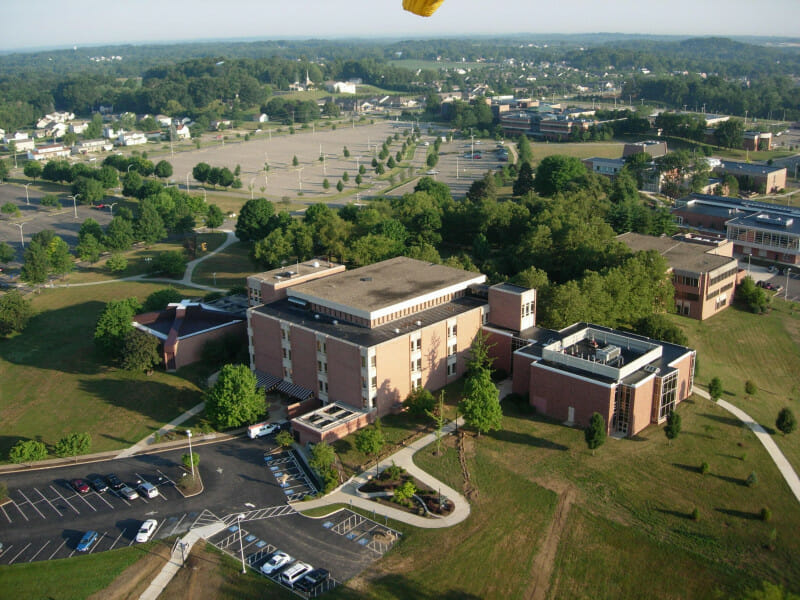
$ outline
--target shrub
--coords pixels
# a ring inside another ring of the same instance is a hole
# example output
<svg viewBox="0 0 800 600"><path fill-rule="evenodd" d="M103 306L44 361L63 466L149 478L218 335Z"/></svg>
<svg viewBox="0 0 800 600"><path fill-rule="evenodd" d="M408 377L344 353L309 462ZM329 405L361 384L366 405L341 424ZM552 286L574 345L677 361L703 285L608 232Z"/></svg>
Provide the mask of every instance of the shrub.
<svg viewBox="0 0 800 600"><path fill-rule="evenodd" d="M748 476L745 482L748 487L752 487L756 486L758 482L758 478L756 473L757 472L753 471Z"/></svg>
<svg viewBox="0 0 800 600"><path fill-rule="evenodd" d="M409 393L404 403L407 408L408 413L414 416L419 417L425 416L428 412L433 411L436 401L434 397L430 391L424 388L420 388Z"/></svg>
<svg viewBox="0 0 800 600"><path fill-rule="evenodd" d="M23 463L44 460L47 456L47 450L44 443L34 440L20 440L9 450L9 459L14 463Z"/></svg>
<svg viewBox="0 0 800 600"><path fill-rule="evenodd" d="M294 438L290 432L285 430L282 430L276 435L275 440L278 445L283 448L288 448L292 446L294 442Z"/></svg>
<svg viewBox="0 0 800 600"><path fill-rule="evenodd" d="M765 522L766 522L770 521L772 517L772 513L770 509L767 507L763 507L760 512L760 519Z"/></svg>
<svg viewBox="0 0 800 600"><path fill-rule="evenodd" d="M106 261L106 267L113 273L121 272L127 269L128 263L127 259L123 256L119 254L114 254Z"/></svg>
<svg viewBox="0 0 800 600"><path fill-rule="evenodd" d="M696 507L692 510L691 515L691 519L694 521L698 521L700 517L699 509Z"/></svg>
<svg viewBox="0 0 800 600"><path fill-rule="evenodd" d="M189 454L183 454L181 459L183 464L187 469L191 469L193 463L195 467L199 465L199 456L196 452L192 452L191 459Z"/></svg>
<svg viewBox="0 0 800 600"><path fill-rule="evenodd" d="M408 502L414 495L417 491L416 487L412 481L408 480L403 483L400 487L395 490L394 497L396 499L401 503Z"/></svg>
<svg viewBox="0 0 800 600"><path fill-rule="evenodd" d="M797 421L791 409L787 408L783 408L779 413L776 422L776 427L782 432L787 435L795 430L797 426Z"/></svg>
<svg viewBox="0 0 800 600"><path fill-rule="evenodd" d="M700 467L700 473L704 475L708 473L710 469L710 465L707 461L703 461L703 462Z"/></svg>
<svg viewBox="0 0 800 600"><path fill-rule="evenodd" d="M751 380L747 380L745 383L745 393L750 396L755 395L757 391L757 387L755 383Z"/></svg>
<svg viewBox="0 0 800 600"><path fill-rule="evenodd" d="M391 466L387 467L382 473L382 478L389 480L393 480L398 479L405 473L405 469L397 465L393 462Z"/></svg>

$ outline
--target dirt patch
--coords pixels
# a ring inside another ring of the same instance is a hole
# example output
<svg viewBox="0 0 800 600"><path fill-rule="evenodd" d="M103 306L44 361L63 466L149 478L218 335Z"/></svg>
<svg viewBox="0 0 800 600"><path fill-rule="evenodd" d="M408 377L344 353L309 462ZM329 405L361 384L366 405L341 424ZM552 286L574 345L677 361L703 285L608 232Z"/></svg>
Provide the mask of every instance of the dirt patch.
<svg viewBox="0 0 800 600"><path fill-rule="evenodd" d="M166 563L170 554L170 549L167 545L160 543L149 547L147 551L143 551L143 557L134 564L123 571L106 589L89 596L89 600L135 600L144 592Z"/></svg>
<svg viewBox="0 0 800 600"><path fill-rule="evenodd" d="M190 554L187 558L185 567L180 569L161 594L162 598L182 598L186 599L213 598L222 597L221 589L226 584L221 574L224 557L221 554L209 551L204 543L200 542L194 546Z"/></svg>
<svg viewBox="0 0 800 600"><path fill-rule="evenodd" d="M561 494L551 523L537 554L534 559L531 574L532 583L526 596L526 600L546 600L549 590L550 581L555 564L556 555L562 533L567 521L567 517L576 495L574 489L570 488Z"/></svg>
<svg viewBox="0 0 800 600"><path fill-rule="evenodd" d="M473 485L470 478L470 474L467 465L467 458L474 457L475 451L475 444L473 439L465 434L463 430L458 432L458 442L457 447L459 460L464 480L464 484L463 488L465 497L471 501L477 498L477 490Z"/></svg>

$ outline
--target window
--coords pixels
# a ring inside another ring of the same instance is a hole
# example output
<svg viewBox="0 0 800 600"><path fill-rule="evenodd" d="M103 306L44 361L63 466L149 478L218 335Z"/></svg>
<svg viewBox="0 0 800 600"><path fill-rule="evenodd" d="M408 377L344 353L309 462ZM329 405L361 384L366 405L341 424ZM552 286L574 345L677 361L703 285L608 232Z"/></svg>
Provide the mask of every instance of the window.
<svg viewBox="0 0 800 600"><path fill-rule="evenodd" d="M326 343L323 341L318 339L316 343L317 345L317 351L321 353L326 353Z"/></svg>
<svg viewBox="0 0 800 600"><path fill-rule="evenodd" d="M371 379L371 387L372 389L376 389L377 387L377 376L373 376Z"/></svg>
<svg viewBox="0 0 800 600"><path fill-rule="evenodd" d="M376 368L377 363L376 360L376 355L372 355L370 358L370 365L372 368Z"/></svg>
<svg viewBox="0 0 800 600"><path fill-rule="evenodd" d="M447 375L450 376L456 375L457 367L457 365L454 361L453 363L447 365Z"/></svg>
<svg viewBox="0 0 800 600"><path fill-rule="evenodd" d="M632 403L633 388L623 385L618 385L615 392L614 413L612 417L612 429L616 434L627 435L629 431L630 417L630 410Z"/></svg>
<svg viewBox="0 0 800 600"><path fill-rule="evenodd" d="M448 350L448 356L452 356L456 355L457 351L457 344L452 344Z"/></svg>
<svg viewBox="0 0 800 600"><path fill-rule="evenodd" d="M362 368L366 368L367 364L367 358L364 356L362 356L361 359L361 364Z"/></svg>
<svg viewBox="0 0 800 600"><path fill-rule="evenodd" d="M288 357L288 355L287 348L283 347L285 348L282 348L282 354L284 359L287 359Z"/></svg>
<svg viewBox="0 0 800 600"><path fill-rule="evenodd" d="M452 325L448 327L448 337L456 337L457 335L457 324L452 324Z"/></svg>
<svg viewBox="0 0 800 600"><path fill-rule="evenodd" d="M674 410L677 392L677 378L678 374L677 371L663 377L662 380L659 407L659 420L666 418L666 416Z"/></svg>
<svg viewBox="0 0 800 600"><path fill-rule="evenodd" d="M412 339L411 342L411 350L412 352L416 350L417 351L421 349L421 338L416 338L418 339Z"/></svg>

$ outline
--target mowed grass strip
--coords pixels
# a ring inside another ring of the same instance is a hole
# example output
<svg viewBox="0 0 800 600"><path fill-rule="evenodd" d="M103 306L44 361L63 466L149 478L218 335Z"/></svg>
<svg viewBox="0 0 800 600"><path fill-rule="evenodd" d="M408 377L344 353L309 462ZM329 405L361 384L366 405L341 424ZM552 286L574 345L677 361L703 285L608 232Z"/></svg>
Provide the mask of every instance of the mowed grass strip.
<svg viewBox="0 0 800 600"><path fill-rule="evenodd" d="M249 244L242 242L235 242L209 258L197 264L192 274L192 282L197 284L215 286L219 288L228 289L238 286L246 286L246 280L248 276L264 270L252 263L249 257Z"/></svg>
<svg viewBox="0 0 800 600"><path fill-rule="evenodd" d="M800 431L786 436L775 430L775 421L780 410L788 405L800 419L800 306L775 298L769 313L758 315L732 307L702 322L676 316L670 317L689 337L689 345L697 350L700 368L694 383L706 389L711 379L717 375L724 385L724 399L739 407L774 434L774 439L796 471L800 471ZM745 383L749 379L756 384L758 391L751 397L745 393Z"/></svg>
<svg viewBox="0 0 800 600"><path fill-rule="evenodd" d="M96 322L107 301L133 296L143 299L151 293L166 286L159 284L126 282L75 288L48 289L32 297L36 315L22 334L0 341L0 420L3 424L3 435L0 439L0 459L6 460L9 448L20 439L39 439L51 447L67 433L87 431L92 435L92 452L121 448L136 442L202 400L199 387L177 375L158 370L152 375L125 372L106 365L96 351L93 338ZM197 295L195 290L178 288L190 296Z"/></svg>

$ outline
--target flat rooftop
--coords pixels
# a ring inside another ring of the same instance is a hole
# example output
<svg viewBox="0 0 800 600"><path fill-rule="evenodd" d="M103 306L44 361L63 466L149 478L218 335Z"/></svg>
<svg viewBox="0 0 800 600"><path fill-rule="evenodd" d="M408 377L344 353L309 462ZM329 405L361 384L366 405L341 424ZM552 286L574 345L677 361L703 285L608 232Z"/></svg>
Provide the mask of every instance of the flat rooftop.
<svg viewBox="0 0 800 600"><path fill-rule="evenodd" d="M771 166L764 163L746 163L730 161L722 161L721 167L726 171L730 173L739 172L751 175L764 175L780 171L785 171L786 167L775 166Z"/></svg>
<svg viewBox="0 0 800 600"><path fill-rule="evenodd" d="M617 236L617 239L624 243L634 252L650 250L655 250L666 259L670 267L676 270L698 273L707 273L729 264L736 264L736 260L732 258L709 253L715 247L684 241L675 240L669 237L658 237L629 232Z"/></svg>
<svg viewBox="0 0 800 600"><path fill-rule="evenodd" d="M292 422L301 424L320 432L324 432L367 414L368 411L361 410L338 402L334 402L293 419Z"/></svg>
<svg viewBox="0 0 800 600"><path fill-rule="evenodd" d="M247 278L274 284L287 281L294 279L301 279L311 274L315 274L331 270L335 271L343 269L343 265L331 262L322 258L317 258L284 266L278 268L248 276Z"/></svg>
<svg viewBox="0 0 800 600"><path fill-rule="evenodd" d="M363 267L333 275L295 286L288 291L289 295L308 301L334 307L341 307L343 311L368 317L374 312L406 302L411 303L416 299L450 290L461 290L472 284L485 282L486 276L482 274L401 256Z"/></svg>
<svg viewBox="0 0 800 600"><path fill-rule="evenodd" d="M782 233L796 236L800 235L800 218L783 214L778 214L763 211L746 215L742 215L727 222L727 225L759 229L779 234Z"/></svg>

